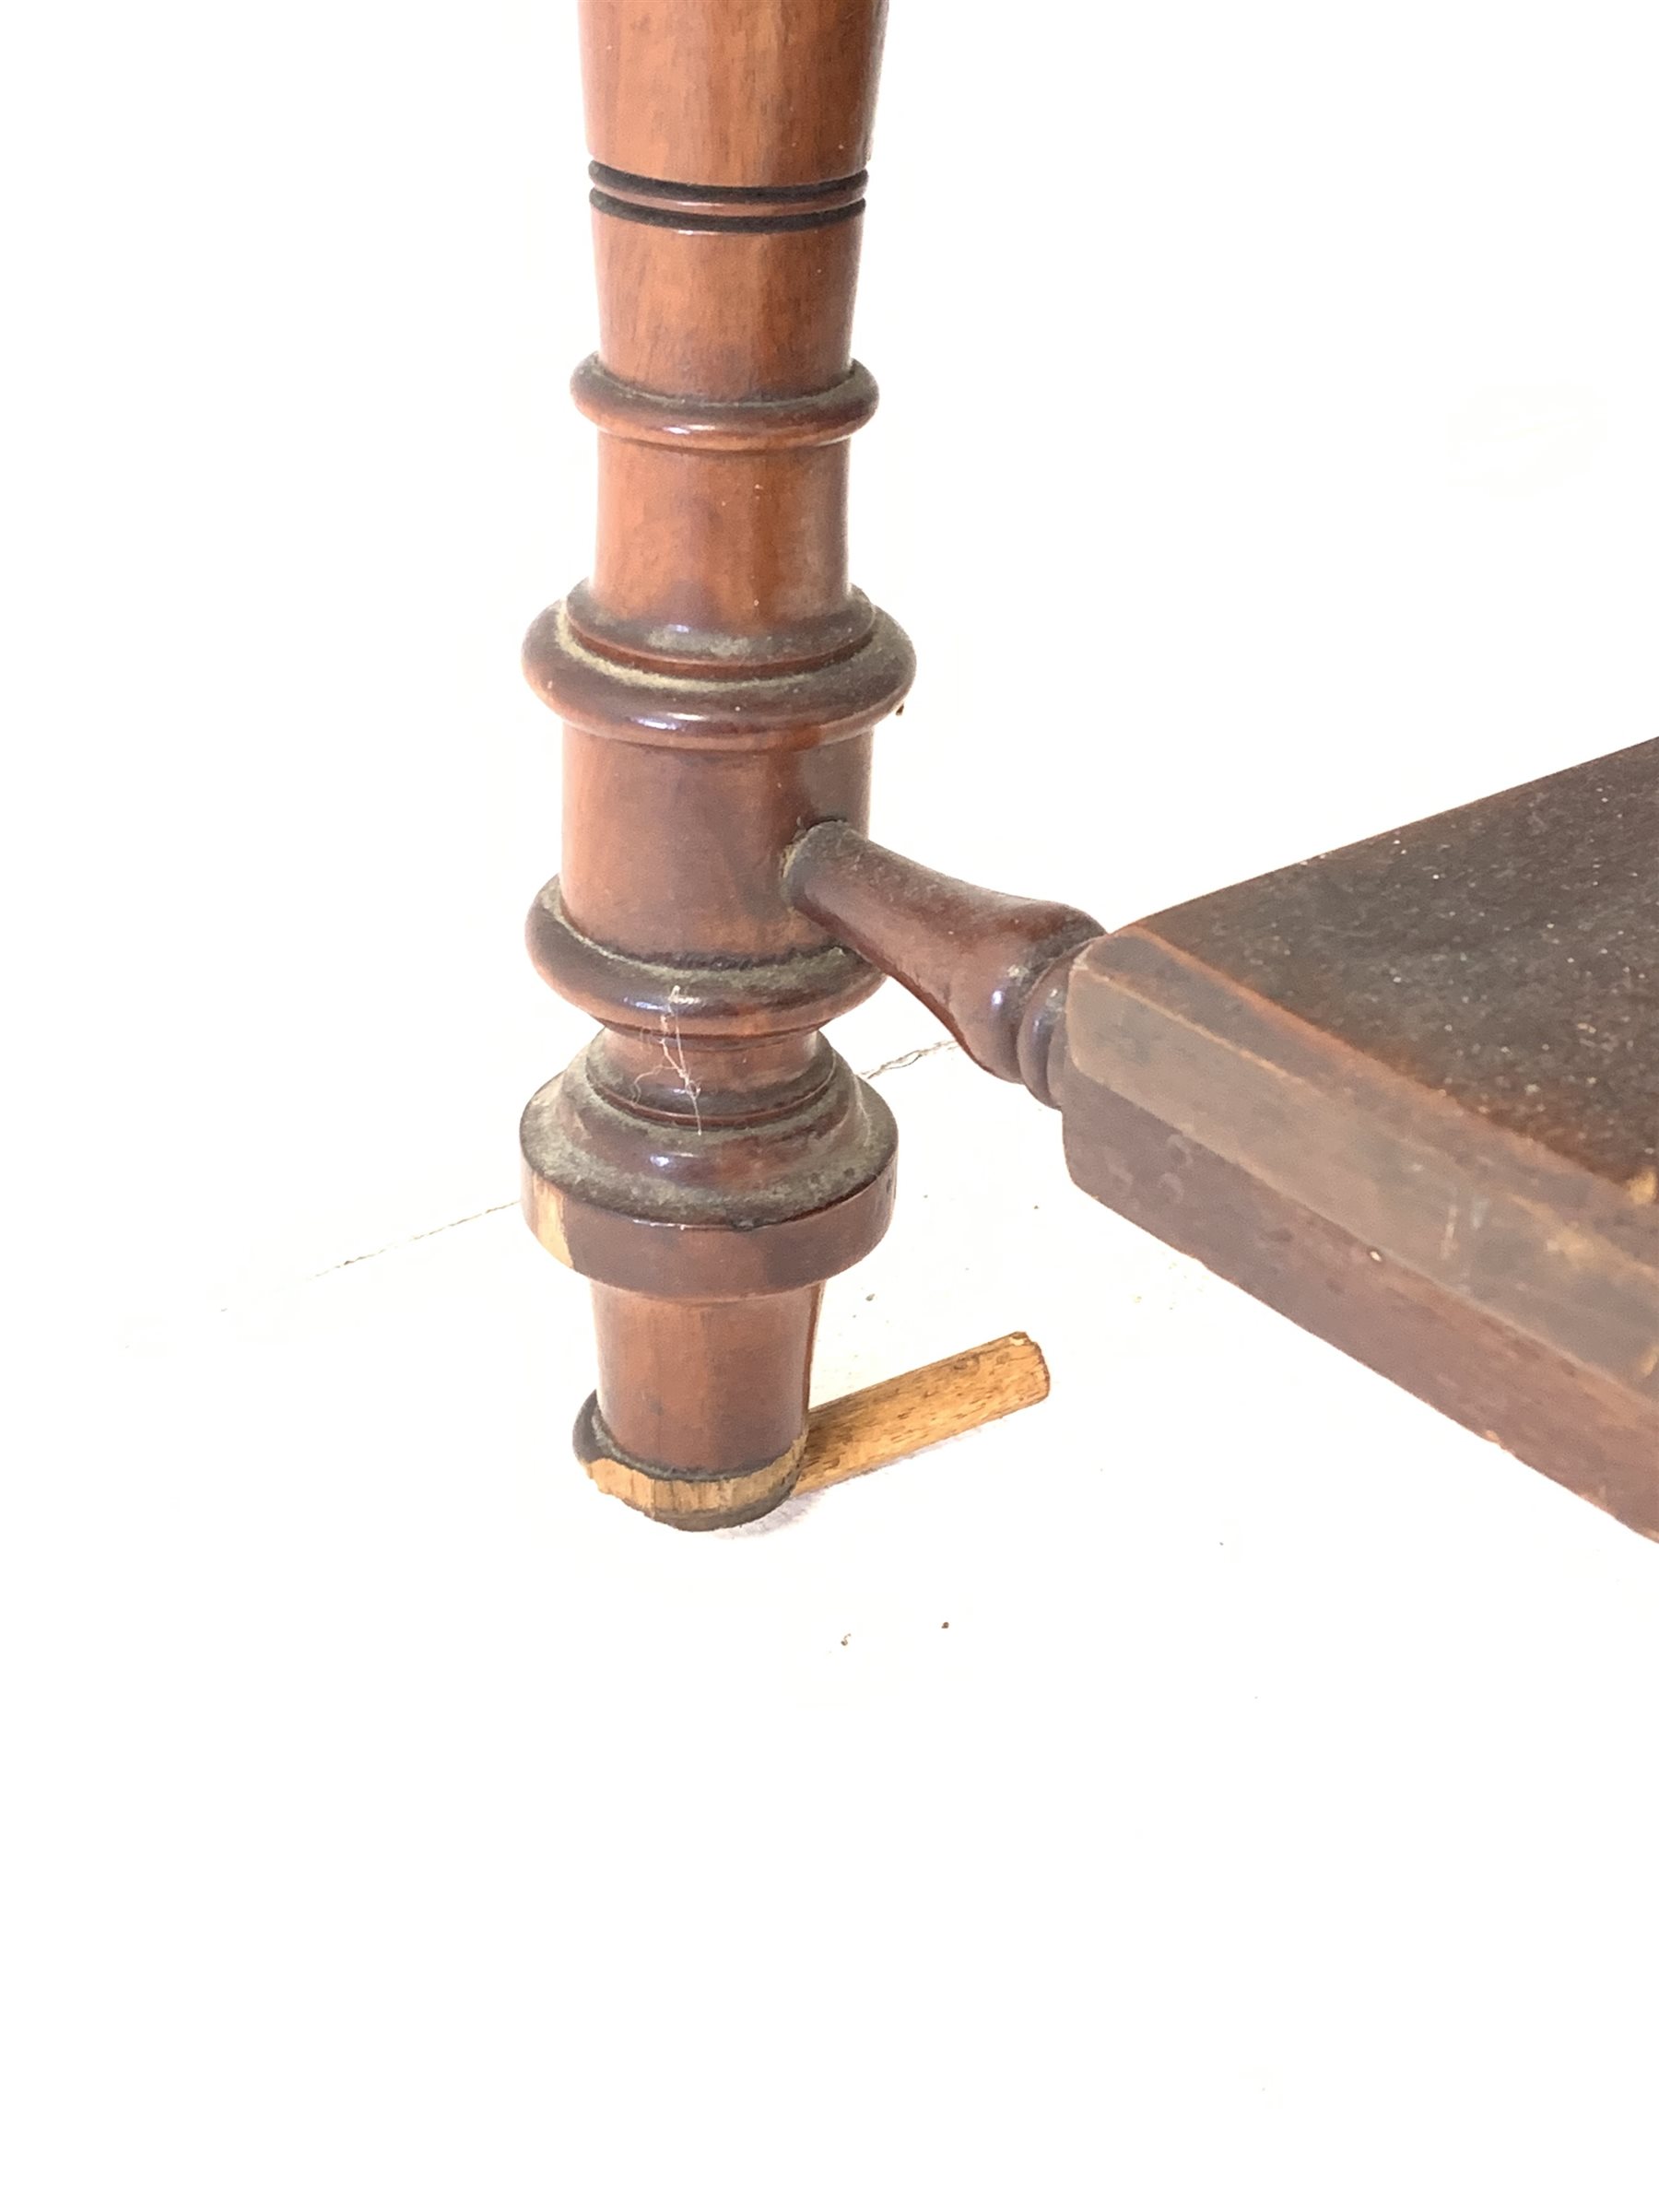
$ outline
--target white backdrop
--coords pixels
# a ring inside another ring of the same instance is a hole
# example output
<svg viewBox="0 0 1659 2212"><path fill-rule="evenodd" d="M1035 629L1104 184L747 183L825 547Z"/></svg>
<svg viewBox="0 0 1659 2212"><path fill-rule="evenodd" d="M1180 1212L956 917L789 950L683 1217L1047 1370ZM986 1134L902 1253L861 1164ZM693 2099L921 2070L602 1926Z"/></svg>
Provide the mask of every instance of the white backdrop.
<svg viewBox="0 0 1659 2212"><path fill-rule="evenodd" d="M1067 1194L1052 1119L940 1056L899 1079L907 1209L889 1249L830 1296L831 1387L1026 1324L1049 1344L1058 1389L1041 1414L754 1536L688 1546L588 1496L561 1453L588 1362L580 1298L512 1221L518 1108L586 1034L527 968L520 917L558 857L555 730L516 674L523 628L583 571L592 526L591 440L564 387L594 335L572 8L304 1L277 14L162 1L40 9L8 41L6 465L15 1452L6 1478L12 1940L19 2206L739 2204L1651 2205L1653 1722L1659 1555ZM857 343L885 397L854 457L854 574L913 634L922 677L878 747L877 834L961 875L1075 899L1110 923L1653 734L1659 493L1653 24L1633 4L982 8L896 0L873 173ZM939 1035L893 993L849 1025L860 1067Z"/></svg>

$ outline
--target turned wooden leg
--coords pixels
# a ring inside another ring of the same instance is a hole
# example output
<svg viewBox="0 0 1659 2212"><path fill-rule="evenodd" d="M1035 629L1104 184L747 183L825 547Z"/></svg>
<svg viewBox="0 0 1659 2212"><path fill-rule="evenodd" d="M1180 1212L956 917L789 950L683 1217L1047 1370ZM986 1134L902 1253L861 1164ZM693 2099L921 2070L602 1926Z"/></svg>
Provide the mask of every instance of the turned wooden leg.
<svg viewBox="0 0 1659 2212"><path fill-rule="evenodd" d="M770 1511L794 1485L806 1426L806 1382L820 1285L872 1250L889 1218L896 1137L890 1115L817 1033L877 986L877 971L783 898L783 855L815 823L865 821L872 728L902 700L913 670L908 641L848 582L845 543L848 439L874 409L876 386L849 353L866 158L884 9L875 0L584 0L581 9L600 313L600 351L575 373L575 400L599 430L599 524L592 575L531 629L525 672L566 725L562 872L533 906L528 941L545 980L606 1025L585 1054L530 1102L522 1128L527 1217L544 1245L594 1282L600 1387L578 1423L578 1451L602 1486L655 1517L687 1526L720 1526Z"/></svg>

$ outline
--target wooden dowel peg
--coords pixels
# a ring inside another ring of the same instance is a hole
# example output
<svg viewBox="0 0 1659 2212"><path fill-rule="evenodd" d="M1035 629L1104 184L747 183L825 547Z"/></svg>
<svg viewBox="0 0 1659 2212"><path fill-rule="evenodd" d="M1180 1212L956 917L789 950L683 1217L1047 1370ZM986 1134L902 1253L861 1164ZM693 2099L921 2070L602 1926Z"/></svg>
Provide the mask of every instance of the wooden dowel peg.
<svg viewBox="0 0 1659 2212"><path fill-rule="evenodd" d="M803 1465L793 1493L798 1497L870 1472L1042 1401L1049 1394L1050 1377L1041 1351L1029 1335L1017 1332L824 1404L811 1412Z"/></svg>

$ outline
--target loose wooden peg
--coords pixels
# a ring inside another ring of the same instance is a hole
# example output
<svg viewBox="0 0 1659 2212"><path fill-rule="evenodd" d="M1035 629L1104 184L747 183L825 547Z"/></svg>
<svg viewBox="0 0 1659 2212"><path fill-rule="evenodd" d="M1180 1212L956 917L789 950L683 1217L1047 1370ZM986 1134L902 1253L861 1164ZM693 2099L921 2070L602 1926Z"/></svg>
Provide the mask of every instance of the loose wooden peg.
<svg viewBox="0 0 1659 2212"><path fill-rule="evenodd" d="M818 1490L880 1468L1041 1402L1049 1394L1050 1376L1041 1351L1029 1335L1017 1332L827 1403L813 1411L794 1496Z"/></svg>

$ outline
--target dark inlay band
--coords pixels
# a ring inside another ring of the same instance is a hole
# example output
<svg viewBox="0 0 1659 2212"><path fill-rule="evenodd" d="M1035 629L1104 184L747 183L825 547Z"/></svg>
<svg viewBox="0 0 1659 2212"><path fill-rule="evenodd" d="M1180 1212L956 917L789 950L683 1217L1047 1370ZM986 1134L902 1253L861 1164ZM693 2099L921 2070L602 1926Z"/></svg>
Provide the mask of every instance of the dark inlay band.
<svg viewBox="0 0 1659 2212"><path fill-rule="evenodd" d="M847 219L862 211L868 171L824 182L792 186L732 186L684 183L633 176L594 161L590 166L593 206L614 217L677 228L745 231L811 229Z"/></svg>

